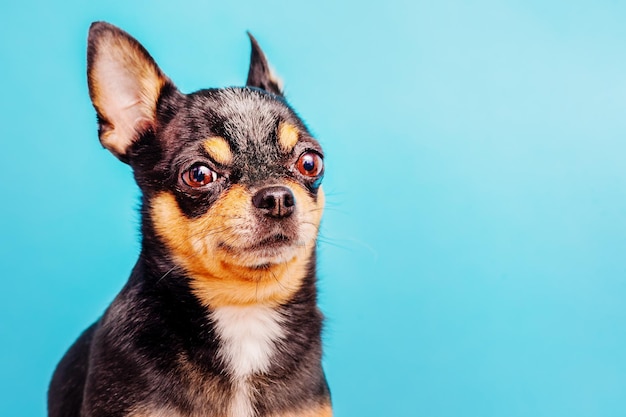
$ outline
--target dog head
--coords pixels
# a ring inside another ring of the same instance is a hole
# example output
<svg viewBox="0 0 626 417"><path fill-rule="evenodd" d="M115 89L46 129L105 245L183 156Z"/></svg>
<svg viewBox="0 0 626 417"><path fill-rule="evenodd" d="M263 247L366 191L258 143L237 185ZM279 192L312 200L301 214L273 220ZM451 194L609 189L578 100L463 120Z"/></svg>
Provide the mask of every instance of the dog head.
<svg viewBox="0 0 626 417"><path fill-rule="evenodd" d="M88 78L90 95L98 116L100 140L104 147L131 166L143 196L143 232L152 235L171 262L186 273L196 294L208 305L284 302L295 292L312 266L318 229L324 202L321 181L324 171L322 149L301 120L284 100L279 82L270 69L264 54L251 35L252 54L246 87L202 90L189 94L182 94L159 68L144 48L127 33L107 23L97 22L90 29L88 45Z"/></svg>

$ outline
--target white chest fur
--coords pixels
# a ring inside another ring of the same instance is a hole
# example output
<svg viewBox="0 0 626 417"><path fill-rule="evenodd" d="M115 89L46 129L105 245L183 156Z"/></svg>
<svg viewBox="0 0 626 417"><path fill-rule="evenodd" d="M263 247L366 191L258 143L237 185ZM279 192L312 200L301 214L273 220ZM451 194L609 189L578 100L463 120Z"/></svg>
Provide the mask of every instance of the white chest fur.
<svg viewBox="0 0 626 417"><path fill-rule="evenodd" d="M252 392L247 378L252 374L265 372L269 369L271 358L275 350L277 341L285 336L281 323L282 318L281 313L269 307L259 306L227 306L218 308L212 313L212 318L221 341L220 356L231 375L235 387L235 391L232 399L230 417L249 417L253 415L253 406L250 400Z"/></svg>

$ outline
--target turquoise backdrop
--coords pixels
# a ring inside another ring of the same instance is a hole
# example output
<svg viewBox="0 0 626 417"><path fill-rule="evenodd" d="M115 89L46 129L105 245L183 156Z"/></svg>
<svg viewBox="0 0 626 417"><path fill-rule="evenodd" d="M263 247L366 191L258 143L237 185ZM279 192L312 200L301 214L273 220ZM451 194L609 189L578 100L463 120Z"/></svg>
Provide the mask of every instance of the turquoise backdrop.
<svg viewBox="0 0 626 417"><path fill-rule="evenodd" d="M54 366L81 330L97 319L124 283L138 253L138 192L129 169L100 147L97 139L95 115L88 98L85 71L86 33L92 20L108 20L136 36L183 91L244 83L250 53L246 29L255 35L286 84L287 97L322 142L327 154L325 187L328 203L320 241L321 305L327 317L325 363L338 417L467 417L624 417L626 411L626 3L606 0L572 1L328 1L67 1L19 0L0 5L0 417L45 416L45 392Z"/></svg>

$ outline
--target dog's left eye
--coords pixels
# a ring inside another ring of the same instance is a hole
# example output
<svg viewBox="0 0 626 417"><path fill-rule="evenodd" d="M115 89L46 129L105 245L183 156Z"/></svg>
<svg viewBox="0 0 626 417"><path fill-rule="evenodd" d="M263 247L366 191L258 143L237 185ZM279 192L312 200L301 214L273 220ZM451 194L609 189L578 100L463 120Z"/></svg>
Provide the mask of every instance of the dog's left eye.
<svg viewBox="0 0 626 417"><path fill-rule="evenodd" d="M310 177L317 177L322 173L323 169L323 162L322 158L318 153L311 151L307 151L301 155L296 163L296 167L301 174Z"/></svg>
<svg viewBox="0 0 626 417"><path fill-rule="evenodd" d="M193 188L199 188L213 182L217 179L217 173L206 166L201 164L198 164L193 166L189 169L184 172L181 177L184 183L189 186Z"/></svg>

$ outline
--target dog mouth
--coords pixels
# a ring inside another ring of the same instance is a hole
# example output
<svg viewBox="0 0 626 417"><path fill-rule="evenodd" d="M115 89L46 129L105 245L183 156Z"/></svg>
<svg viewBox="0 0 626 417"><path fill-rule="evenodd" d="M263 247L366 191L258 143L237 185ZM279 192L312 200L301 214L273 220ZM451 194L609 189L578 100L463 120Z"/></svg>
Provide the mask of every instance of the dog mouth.
<svg viewBox="0 0 626 417"><path fill-rule="evenodd" d="M283 234L279 233L274 235L267 237L257 242L252 245L245 248L247 250L259 250L277 248L288 246L291 244L292 240L291 238Z"/></svg>
<svg viewBox="0 0 626 417"><path fill-rule="evenodd" d="M297 246L297 242L294 238L282 233L275 233L257 240L250 244L245 244L241 246L234 246L224 242L220 243L219 247L234 258L238 258L246 264L253 266L258 265L266 265L284 262L293 256L292 252Z"/></svg>

